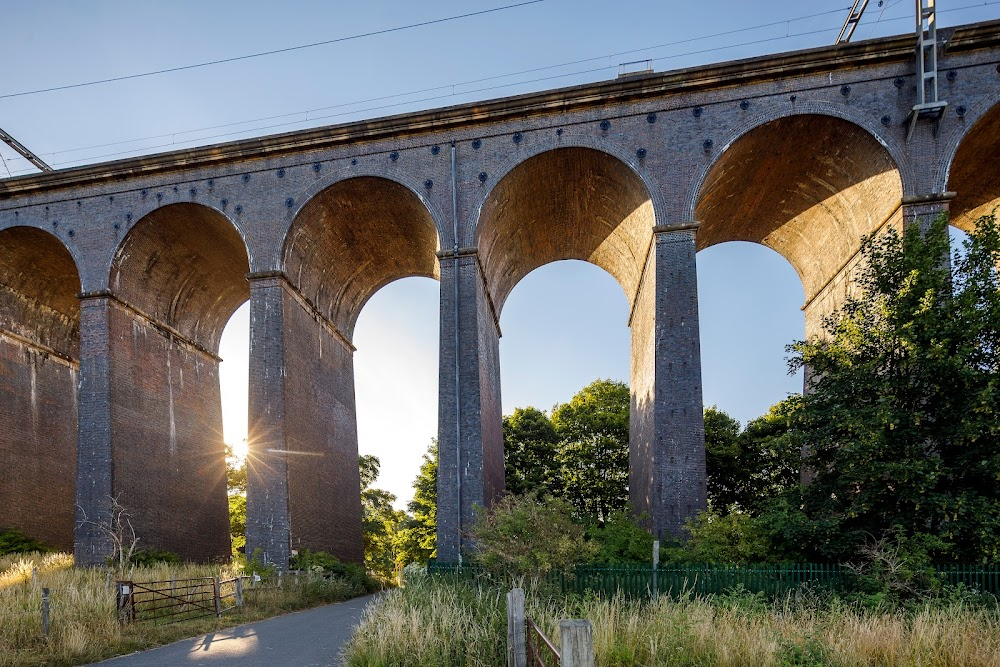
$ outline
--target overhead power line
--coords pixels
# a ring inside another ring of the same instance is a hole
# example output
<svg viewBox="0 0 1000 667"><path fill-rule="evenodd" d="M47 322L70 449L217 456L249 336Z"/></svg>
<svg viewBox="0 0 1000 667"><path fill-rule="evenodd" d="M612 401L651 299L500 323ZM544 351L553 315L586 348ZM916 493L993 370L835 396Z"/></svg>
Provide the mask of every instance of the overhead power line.
<svg viewBox="0 0 1000 667"><path fill-rule="evenodd" d="M494 8L373 31L306 44L186 65L139 73L90 81L12 93L0 94L0 99L5 99L85 87L129 80L235 62L290 52L381 35L483 15L540 3L545 0L526 0L522 2Z"/></svg>
<svg viewBox="0 0 1000 667"><path fill-rule="evenodd" d="M50 156L152 140L286 118L329 110L441 91L451 91L441 94L311 117L178 141L174 141L82 158L76 158L52 163L58 166L68 165L85 160L91 161L195 143L222 139L248 133L286 128L304 123L395 108L454 97L549 81L599 72L618 68L618 63L547 76L454 92L458 87L551 70L579 64L584 64L652 50L806 20L849 10L849 5L823 12L695 37L577 60L461 82L348 102L306 110L133 139L46 153ZM832 33L837 28L826 28L735 43L652 58L654 62L663 61L745 46L750 46L798 37ZM989 5L1000 4L1000 0L983 1L939 11L939 15ZM883 24L911 18L906 16L882 20L880 13L879 18ZM14 170L14 175L26 173L31 169ZM902 0L894 0L888 7L898 4Z"/></svg>

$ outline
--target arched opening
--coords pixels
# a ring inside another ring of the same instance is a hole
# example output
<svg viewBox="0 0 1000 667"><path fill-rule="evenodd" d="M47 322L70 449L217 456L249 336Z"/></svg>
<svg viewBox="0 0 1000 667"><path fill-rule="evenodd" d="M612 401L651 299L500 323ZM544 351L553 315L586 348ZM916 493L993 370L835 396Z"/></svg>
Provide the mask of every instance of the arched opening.
<svg viewBox="0 0 1000 667"><path fill-rule="evenodd" d="M628 165L607 153L588 148L572 147L552 150L529 158L514 168L497 184L481 207L476 232L477 244L491 300L498 315L513 287L531 271L553 261L569 259L584 260L601 267L618 281L631 305L636 297L649 249L652 229L655 224L652 201L644 183Z"/></svg>
<svg viewBox="0 0 1000 667"><path fill-rule="evenodd" d="M396 496L395 507L404 510L413 493L412 485L431 440L437 438L438 390L439 303L440 292L438 283L425 277L401 278L382 288L367 302L358 319L353 340L357 348L354 357L356 385L359 453L378 457L381 465L376 487L387 490Z"/></svg>
<svg viewBox="0 0 1000 667"><path fill-rule="evenodd" d="M655 301L652 297L656 277L643 282L653 249L654 207L650 192L637 172L625 162L603 151L578 146L551 150L526 159L502 177L481 206L476 229L476 242L488 304L496 320L497 336L507 297L530 272L560 260L581 260L597 266L613 278L624 293L625 303L619 324L632 327L629 372L631 399L630 418L630 498L639 516L652 508L655 471L653 456L656 428L652 397L655 381ZM502 481L503 456L499 404L494 413L483 415L483 465ZM502 486L488 476L484 481L485 503L489 506ZM564 387L561 401L568 401L581 387ZM665 522L655 518L653 529L661 533ZM574 274L573 267L559 266L567 274ZM503 370L486 371L488 378ZM536 322L534 337L542 335ZM500 366L500 358L486 362ZM499 378L493 391L499 393ZM696 392L700 401L700 383Z"/></svg>
<svg viewBox="0 0 1000 667"><path fill-rule="evenodd" d="M950 220L953 225L966 232L972 231L977 219L992 212L1000 205L1000 162L996 159L1000 152L1000 104L992 108L971 127L959 145L949 171L948 190L957 193L950 205Z"/></svg>
<svg viewBox="0 0 1000 667"><path fill-rule="evenodd" d="M806 114L777 119L752 129L738 138L721 154L706 176L694 214L702 224L698 237L699 250L727 241L747 241L762 244L776 251L792 265L801 280L805 296L806 336L819 335L823 317L837 308L850 288L850 275L859 255L861 237L902 223L902 181L889 151L862 127L836 117Z"/></svg>
<svg viewBox="0 0 1000 667"><path fill-rule="evenodd" d="M74 259L59 239L44 231L29 227L15 227L0 231L0 471L0 527L17 529L51 547L72 551L76 497L77 378L79 363L80 303L77 296L82 288Z"/></svg>
<svg viewBox="0 0 1000 667"><path fill-rule="evenodd" d="M248 298L248 254L240 233L224 215L206 206L188 203L160 207L140 219L125 236L112 262L109 284L113 295L109 309L112 453L115 493L131 515L142 546L178 552L182 557L203 561L228 558L230 550L218 350L222 332L234 311Z"/></svg>
<svg viewBox="0 0 1000 667"><path fill-rule="evenodd" d="M735 241L718 244L697 254L702 365L705 406L716 406L744 424L766 413L769 407L803 388L802 373L788 374L785 346L804 337L803 292L801 283L791 265L777 253L759 244Z"/></svg>
<svg viewBox="0 0 1000 667"><path fill-rule="evenodd" d="M398 279L413 276L439 278L437 225L426 204L414 191L395 181L375 176L359 176L335 182L314 196L297 214L286 237L282 259L281 321L283 382L283 411L280 444L264 434L278 431L265 425L251 426L248 507L248 549L260 544L290 544L292 550L306 548L331 552L343 560L360 562L362 554L357 406L355 388L354 329L365 303L381 288ZM264 488L270 478L284 474L287 490L288 526L285 538L276 537L262 518L269 510L255 495L255 487ZM283 473L267 461L266 450L277 447L286 452ZM391 419L389 406L382 405L382 419ZM258 419L251 396L251 419Z"/></svg>

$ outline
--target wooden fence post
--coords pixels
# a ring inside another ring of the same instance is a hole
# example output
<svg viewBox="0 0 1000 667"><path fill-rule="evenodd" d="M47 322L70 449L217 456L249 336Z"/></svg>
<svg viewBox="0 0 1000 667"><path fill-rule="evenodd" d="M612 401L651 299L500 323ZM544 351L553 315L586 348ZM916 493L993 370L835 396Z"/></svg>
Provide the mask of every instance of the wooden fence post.
<svg viewBox="0 0 1000 667"><path fill-rule="evenodd" d="M33 566L32 569L32 576L31 581L33 590L37 586L38 582L38 576L37 567Z"/></svg>
<svg viewBox="0 0 1000 667"><path fill-rule="evenodd" d="M593 647L592 626L590 620L560 620L561 658L560 667L595 667Z"/></svg>
<svg viewBox="0 0 1000 667"><path fill-rule="evenodd" d="M213 580L214 584L213 587L214 596L213 594L216 614L217 617L221 617L222 612L221 608L220 589L220 579L217 575Z"/></svg>
<svg viewBox="0 0 1000 667"><path fill-rule="evenodd" d="M237 607L243 607L243 584L241 575L235 578L235 588L236 592L235 597L235 603Z"/></svg>
<svg viewBox="0 0 1000 667"><path fill-rule="evenodd" d="M507 667L527 667L527 656L525 640L526 625L525 608L525 594L523 588L516 588L508 592L506 597L507 607Z"/></svg>
<svg viewBox="0 0 1000 667"><path fill-rule="evenodd" d="M42 625L43 635L47 637L49 633L50 625L50 611L49 588L42 588Z"/></svg>

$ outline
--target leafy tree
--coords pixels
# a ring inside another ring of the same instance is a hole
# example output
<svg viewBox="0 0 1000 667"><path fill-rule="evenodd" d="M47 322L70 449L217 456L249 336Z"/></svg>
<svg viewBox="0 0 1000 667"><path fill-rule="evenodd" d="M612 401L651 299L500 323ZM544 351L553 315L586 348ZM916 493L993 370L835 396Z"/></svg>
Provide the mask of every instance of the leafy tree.
<svg viewBox="0 0 1000 667"><path fill-rule="evenodd" d="M246 544L246 504L247 482L247 466L246 459L238 457L235 453L233 444L225 444L225 452L229 513L230 531L232 543L232 551L234 556L244 552Z"/></svg>
<svg viewBox="0 0 1000 667"><path fill-rule="evenodd" d="M414 496L408 505L409 516L404 520L400 533L398 561L403 564L414 563L423 563L436 556L436 536L438 448L436 438L428 448L418 474L413 484Z"/></svg>
<svg viewBox="0 0 1000 667"><path fill-rule="evenodd" d="M707 492L710 507L717 512L724 514L744 500L752 472L748 466L748 462L743 455L740 439L740 422L713 406L704 410L706 456Z"/></svg>
<svg viewBox="0 0 1000 667"><path fill-rule="evenodd" d="M614 512L628 508L628 459L630 398L628 386L624 383L608 380L597 380L574 395L570 402L555 406L552 415L552 423L560 439L557 459L562 479L562 496L569 500L581 517L588 517L601 522L608 520Z"/></svg>
<svg viewBox="0 0 1000 667"><path fill-rule="evenodd" d="M1000 552L1000 297L996 268L1000 259L1000 233L994 216L984 217L948 266L949 245L946 220L938 220L924 233L912 226L901 236L893 231L864 241L859 296L848 299L838 317L825 322L826 337L791 345L793 369L809 365L812 381L793 426L807 445L806 464L815 477L788 505L801 507L802 518L785 523L796 526L787 539L811 545L816 555L835 560L849 560L865 543L888 533L944 545L931 554L967 562L998 559Z"/></svg>
<svg viewBox="0 0 1000 667"><path fill-rule="evenodd" d="M506 490L511 494L520 495L528 492L558 494L561 490L561 481L556 459L559 436L552 422L544 412L532 407L514 409L514 414L503 417L504 447Z"/></svg>
<svg viewBox="0 0 1000 667"><path fill-rule="evenodd" d="M681 562L714 563L756 563L779 560L778 555L773 549L766 533L759 527L755 518L745 513L731 513L724 515L711 511L707 511L690 520L684 526L690 537L681 545L665 549L664 561Z"/></svg>
<svg viewBox="0 0 1000 667"><path fill-rule="evenodd" d="M536 578L552 570L566 570L573 564L587 561L594 549L584 540L584 527L573 518L573 508L567 501L549 496L540 498L531 493L523 496L506 496L489 511L480 513L472 529L472 535L479 551L478 558L481 564L489 570L499 574Z"/></svg>
<svg viewBox="0 0 1000 667"><path fill-rule="evenodd" d="M365 565L367 570L384 581L388 581L393 577L398 556L399 530L406 517L405 513L396 510L392 507L397 497L390 492L372 487L380 473L380 460L372 455L360 455L359 460Z"/></svg>
<svg viewBox="0 0 1000 667"><path fill-rule="evenodd" d="M801 396L792 396L771 407L766 414L750 422L741 431L739 422L713 406L705 411L706 461L709 505L714 512L722 516L736 511L757 515L766 502L798 483L801 452L798 438L791 428L794 417L801 406Z"/></svg>

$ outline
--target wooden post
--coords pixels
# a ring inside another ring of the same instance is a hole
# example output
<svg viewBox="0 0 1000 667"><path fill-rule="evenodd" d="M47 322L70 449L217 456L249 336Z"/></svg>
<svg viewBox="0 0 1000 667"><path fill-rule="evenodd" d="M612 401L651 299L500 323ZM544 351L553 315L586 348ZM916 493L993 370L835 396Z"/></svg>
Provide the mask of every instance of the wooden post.
<svg viewBox="0 0 1000 667"><path fill-rule="evenodd" d="M653 545L653 560L652 583L652 589L653 587L652 595L654 601L658 600L658 568L660 552L660 545L659 540L654 540Z"/></svg>
<svg viewBox="0 0 1000 667"><path fill-rule="evenodd" d="M525 594L523 588L516 588L508 592L506 597L507 607L507 667L527 667L527 656L525 640L526 623L525 612Z"/></svg>
<svg viewBox="0 0 1000 667"><path fill-rule="evenodd" d="M36 587L38 583L38 580L37 567L33 566L32 569L32 588Z"/></svg>
<svg viewBox="0 0 1000 667"><path fill-rule="evenodd" d="M133 620L133 608L131 604L132 587L131 582L116 581L116 598L119 620L122 623Z"/></svg>
<svg viewBox="0 0 1000 667"><path fill-rule="evenodd" d="M220 589L220 580L218 576L216 576L213 581L214 583L213 587L214 589L214 599L215 609L217 617L221 617L222 612L221 608Z"/></svg>
<svg viewBox="0 0 1000 667"><path fill-rule="evenodd" d="M49 633L50 623L50 611L49 588L42 588L42 625L43 635L47 637Z"/></svg>
<svg viewBox="0 0 1000 667"><path fill-rule="evenodd" d="M235 578L235 587L236 593L235 602L237 607L243 607L243 584L241 575Z"/></svg>
<svg viewBox="0 0 1000 667"><path fill-rule="evenodd" d="M560 620L561 658L560 667L595 667L593 647L592 626L590 620Z"/></svg>

